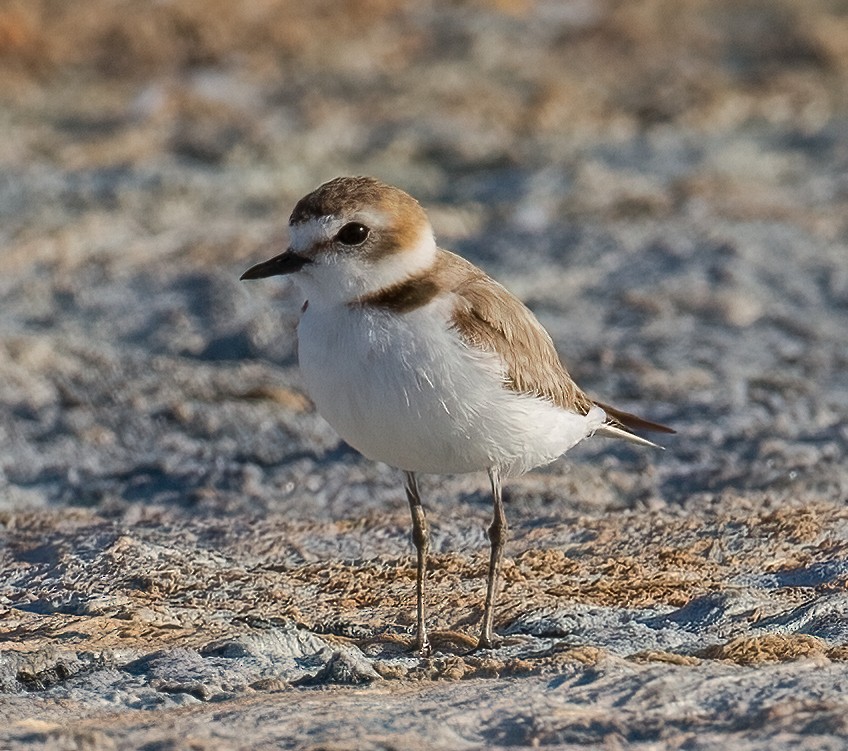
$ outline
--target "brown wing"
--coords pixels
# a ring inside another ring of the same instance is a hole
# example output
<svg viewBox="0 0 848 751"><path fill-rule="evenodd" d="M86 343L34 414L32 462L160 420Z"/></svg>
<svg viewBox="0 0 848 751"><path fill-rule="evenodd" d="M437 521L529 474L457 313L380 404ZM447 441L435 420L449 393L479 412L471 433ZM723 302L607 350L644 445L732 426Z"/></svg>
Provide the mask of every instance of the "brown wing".
<svg viewBox="0 0 848 751"><path fill-rule="evenodd" d="M532 394L549 400L564 409L586 415L593 405L591 400L573 381L561 363L551 338L532 313L521 301L475 266L460 257L443 250L438 270L439 282L457 295L458 302L453 315L453 325L466 343L479 349L499 355L506 367L506 386L519 393Z"/></svg>
<svg viewBox="0 0 848 751"><path fill-rule="evenodd" d="M452 290L460 300L453 317L453 326L470 346L498 354L506 364L506 386L519 393L527 393L548 399L564 409L585 415L596 404L608 414L607 424L628 431L675 433L673 429L591 399L574 382L560 360L550 336L527 307L521 301L475 266L461 257L442 250L436 269L440 287Z"/></svg>

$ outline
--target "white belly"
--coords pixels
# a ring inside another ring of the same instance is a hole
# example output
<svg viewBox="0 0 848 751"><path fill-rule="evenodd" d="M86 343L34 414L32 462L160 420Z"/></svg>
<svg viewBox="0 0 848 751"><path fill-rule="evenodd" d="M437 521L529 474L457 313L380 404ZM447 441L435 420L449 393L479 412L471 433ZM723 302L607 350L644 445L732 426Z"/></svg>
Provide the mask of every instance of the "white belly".
<svg viewBox="0 0 848 751"><path fill-rule="evenodd" d="M603 411L595 408L586 416L570 413L536 397L515 394L504 387L497 357L468 348L443 324L445 318L435 302L403 316L339 305L322 308L309 305L298 326L299 358L307 390L320 413L347 442L367 457L405 470L429 473L462 473L498 467L506 474L520 474L535 466L549 463L596 429L604 419Z"/></svg>

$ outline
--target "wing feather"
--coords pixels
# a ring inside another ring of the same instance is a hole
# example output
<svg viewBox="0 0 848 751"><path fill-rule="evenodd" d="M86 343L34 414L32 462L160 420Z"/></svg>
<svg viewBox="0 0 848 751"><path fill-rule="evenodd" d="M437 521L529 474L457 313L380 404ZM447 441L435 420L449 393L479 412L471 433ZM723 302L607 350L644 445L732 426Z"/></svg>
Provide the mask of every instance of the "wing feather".
<svg viewBox="0 0 848 751"><path fill-rule="evenodd" d="M674 433L673 429L591 399L573 380L562 363L550 336L533 314L518 298L471 263L447 251L440 251L445 254L438 265L440 286L450 289L458 298L451 323L467 345L499 356L504 363L506 387L523 394L530 394L549 400L561 408L586 415L595 404L605 411L608 419L597 433L652 446L657 445L634 435L634 431Z"/></svg>
<svg viewBox="0 0 848 751"><path fill-rule="evenodd" d="M457 297L452 324L467 345L498 355L504 364L506 386L518 393L531 394L549 400L561 408L586 415L594 403L575 383L562 364L550 336L533 314L519 299L476 267L458 256L449 253L450 262L444 265L444 276L442 280Z"/></svg>

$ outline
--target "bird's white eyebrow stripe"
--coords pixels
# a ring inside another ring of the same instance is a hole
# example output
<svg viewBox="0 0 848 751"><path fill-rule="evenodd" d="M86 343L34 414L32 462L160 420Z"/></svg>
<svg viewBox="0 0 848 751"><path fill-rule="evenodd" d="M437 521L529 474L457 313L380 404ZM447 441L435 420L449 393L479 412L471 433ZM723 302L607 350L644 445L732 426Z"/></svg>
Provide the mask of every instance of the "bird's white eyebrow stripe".
<svg viewBox="0 0 848 751"><path fill-rule="evenodd" d="M332 216L323 216L308 221L290 225L289 231L290 235L290 245L293 250L303 252L314 246L323 244L331 240L344 223L341 218Z"/></svg>

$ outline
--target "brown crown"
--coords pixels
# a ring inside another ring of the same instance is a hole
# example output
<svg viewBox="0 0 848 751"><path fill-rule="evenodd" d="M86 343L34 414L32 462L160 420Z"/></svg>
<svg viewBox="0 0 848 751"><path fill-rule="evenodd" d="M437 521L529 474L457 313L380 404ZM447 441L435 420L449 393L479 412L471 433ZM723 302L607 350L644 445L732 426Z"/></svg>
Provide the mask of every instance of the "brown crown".
<svg viewBox="0 0 848 751"><path fill-rule="evenodd" d="M351 214L357 210L369 206L383 209L394 214L405 214L411 211L411 216L424 216L423 211L417 201L405 192L371 177L362 176L338 177L324 184L298 201L290 217L289 225L295 225L324 216L341 216Z"/></svg>

